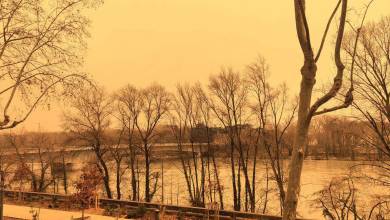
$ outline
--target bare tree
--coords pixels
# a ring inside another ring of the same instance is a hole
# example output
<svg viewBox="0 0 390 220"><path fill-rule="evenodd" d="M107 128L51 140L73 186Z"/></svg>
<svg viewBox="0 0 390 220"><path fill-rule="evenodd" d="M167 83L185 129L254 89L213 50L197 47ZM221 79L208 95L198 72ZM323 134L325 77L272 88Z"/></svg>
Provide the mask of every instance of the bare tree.
<svg viewBox="0 0 390 220"><path fill-rule="evenodd" d="M307 144L307 138L311 120L313 116L322 114L344 108L346 108L352 104L353 98L352 92L354 91L353 82L345 95L344 101L339 105L319 110L321 106L327 103L337 95L342 87L345 68L341 58L341 48L344 37L348 4L348 0L339 0L329 19L325 30L317 53L315 55L311 42L310 32L307 18L305 10L306 0L294 0L294 4L296 28L298 38L304 58L304 63L301 69L301 74L302 78L300 87L298 111L298 117L293 150L290 166L286 198L284 202L284 207L283 220L294 220L296 217L296 212L300 188L300 182L303 164L304 156ZM311 104L312 93L316 78L317 66L316 64L320 57L330 25L341 5L341 9L334 48L334 60L337 71L332 86L326 93ZM362 26L368 7L367 5L360 27ZM357 34L355 42L359 38L359 34ZM354 70L351 69L351 76Z"/></svg>
<svg viewBox="0 0 390 220"><path fill-rule="evenodd" d="M12 169L15 162L9 155L5 154L5 152L4 151L0 151L0 170L1 174L0 178L0 189L2 193L0 193L0 202L1 206L0 211L0 216L3 216L3 211L4 197L3 192L5 188L10 187L12 179L12 173L13 169Z"/></svg>
<svg viewBox="0 0 390 220"><path fill-rule="evenodd" d="M96 163L100 172L103 177L103 181L106 193L108 198L112 198L112 193L110 187L110 171L107 162L108 153L109 149L107 145L107 130L109 127L111 122L112 108L112 100L110 99L102 88L97 87L95 88L86 88L80 92L80 94L71 101L70 106L71 108L68 112L64 113L64 122L65 130L69 132L74 138L82 142L94 152L96 159Z"/></svg>
<svg viewBox="0 0 390 220"><path fill-rule="evenodd" d="M359 111L369 124L371 128L377 135L383 146L382 151L390 152L388 131L390 119L390 109L389 105L390 99L390 94L388 90L388 85L390 81L388 74L390 65L389 52L390 38L388 32L388 28L390 24L390 17L385 17L378 22L369 24L363 27L360 32L361 36L358 42L358 48L355 52L354 66L356 67L355 71L356 99L353 106ZM354 51L349 42L347 42L342 46L350 60ZM347 36L351 38L357 34L352 32ZM348 68L353 68L350 61Z"/></svg>
<svg viewBox="0 0 390 220"><path fill-rule="evenodd" d="M246 87L245 82L240 76L238 72L235 72L231 69L222 69L219 74L211 77L210 80L209 88L211 96L210 107L217 118L226 131L228 138L228 145L230 148L230 154L229 152L232 177L232 185L234 201L233 202L235 210L241 210L241 171L244 176L245 191L249 198L250 209L253 213L255 209L255 192L251 181L250 180L250 169L248 165L249 146L245 145L242 140L243 130L252 128L247 124L248 114L248 90ZM234 155L238 153L238 158ZM245 208L248 208L247 204L245 204ZM237 170L236 167L236 161L237 163Z"/></svg>
<svg viewBox="0 0 390 220"><path fill-rule="evenodd" d="M389 32L390 22L390 17L387 16L378 21L369 23L357 30L355 29L346 34L348 39L356 38L356 35L361 34L356 46L347 41L343 45L343 50L348 58L347 68L355 70L354 80L355 82L355 99L353 103L354 108L358 110L359 117L369 129L362 137L367 146L371 149L375 149L377 156L377 161L370 163L363 163L362 165L371 166L373 169L370 174L366 173L360 175L372 180L376 184L389 186L390 182L389 173L390 165L388 161L390 157L390 99L389 86L390 80L389 76L390 60L390 36Z"/></svg>
<svg viewBox="0 0 390 220"><path fill-rule="evenodd" d="M123 176L126 172L128 167L127 166L123 167L123 161L126 159L127 153L122 147L123 138L125 130L125 127L123 127L117 132L115 132L114 137L110 137L108 143L109 159L115 160L114 161L115 165L115 169L116 191L116 197L119 201L122 197L121 188L122 178Z"/></svg>
<svg viewBox="0 0 390 220"><path fill-rule="evenodd" d="M160 122L163 116L167 113L169 109L170 99L170 95L161 85L154 84L140 91L140 97L138 105L139 107L137 115L135 119L135 125L139 134L142 143L141 149L143 153L145 162L145 201L150 202L157 189L158 173L151 174L151 167L150 169L154 143L157 137L156 128ZM154 181L151 191L151 180Z"/></svg>
<svg viewBox="0 0 390 220"><path fill-rule="evenodd" d="M2 117L0 121L0 130L12 128L25 121L38 106L46 101L50 107L48 102L51 97L64 96L72 91L75 85L79 85L87 77L79 69L82 63L82 51L86 48L85 39L89 35L87 28L90 22L83 14L84 9L97 5L100 0L59 0L51 1L49 5L46 1L14 0L0 1L0 34L1 38L0 47L0 77L3 87L0 92ZM0 219L3 219L1 207Z"/></svg>
<svg viewBox="0 0 390 220"><path fill-rule="evenodd" d="M279 90L271 91L270 98L269 108L270 112L270 118L269 126L271 127L270 142L267 141L267 137L263 135L264 145L265 149L270 160L271 167L279 190L280 200L280 208L281 214L283 213L285 194L285 189L284 185L286 181L285 174L285 169L283 163L283 155L286 141L285 136L287 130L290 126L295 116L297 106L295 101L291 101L291 105L288 104L287 88L284 83Z"/></svg>
<svg viewBox="0 0 390 220"><path fill-rule="evenodd" d="M281 214L283 210L283 202L285 198L285 191L284 187L285 181L285 171L283 165L283 150L284 135L291 124L295 114L296 106L292 100L292 107L287 106L289 101L287 94L287 88L285 84L281 84L280 89L275 89L271 87L268 81L269 68L264 58L259 57L258 61L248 66L248 84L254 98L252 109L258 121L258 133L256 139L256 152L258 143L260 142L264 148L270 163L274 179L275 179L279 192ZM255 154L254 165L256 161L256 154Z"/></svg>
<svg viewBox="0 0 390 220"><path fill-rule="evenodd" d="M357 219L362 220L379 219L381 220L390 214L390 210L388 208L389 199L379 199L375 198L371 199L365 197L363 202L359 192L355 185L354 179L350 176L341 177L332 179L329 184L319 191L314 194L316 198L314 199L313 204L314 206L323 210L323 214L326 219L337 220L342 220Z"/></svg>
<svg viewBox="0 0 390 220"><path fill-rule="evenodd" d="M20 134L18 135L10 133L7 137L8 144L10 144L15 150L18 162L18 166L24 174L29 174L27 175L19 175L19 178L23 178L28 181L31 185L31 190L35 192L45 192L47 189L54 181L53 177L49 171L52 166L52 162L56 159L52 148L53 148L52 144L45 133L37 132L30 135L31 140L28 139L26 134ZM26 147L30 146L29 147L33 150L29 152L24 152ZM22 180L13 179L17 181L25 182Z"/></svg>
<svg viewBox="0 0 390 220"><path fill-rule="evenodd" d="M5 0L0 3L1 37L0 46L0 77L3 87L0 92L2 117L0 124L0 129L12 128L26 120L38 105L58 95L63 96L70 92L87 77L79 69L82 63L81 54L86 47L85 38L89 36L87 29L89 22L86 16L82 14L86 9L96 5L100 1L88 0L56 0L49 3L42 1L18 0Z"/></svg>
<svg viewBox="0 0 390 220"><path fill-rule="evenodd" d="M200 128L204 130L204 134L207 145L207 159L208 181L210 193L210 202L213 202L212 198L214 198L212 194L211 189L216 188L218 193L220 209L222 210L224 209L223 192L223 187L221 183L219 171L217 164L216 159L215 151L212 145L213 132L211 127L212 121L212 114L210 106L210 102L209 98L206 93L203 89L199 83L194 86L195 101L199 111L200 116L200 123L203 124L204 128Z"/></svg>
<svg viewBox="0 0 390 220"><path fill-rule="evenodd" d="M139 172L136 165L137 161L137 152L139 151L137 147L136 131L136 127L135 122L138 117L140 110L141 96L139 91L135 87L128 85L118 91L116 95L117 104L117 108L118 118L124 130L124 134L127 143L128 149L128 160L129 166L131 173L131 197L133 201L137 200L139 198L137 174Z"/></svg>
<svg viewBox="0 0 390 220"><path fill-rule="evenodd" d="M199 143L199 153L196 152L195 147L195 129L200 121L200 111L197 105L194 88L187 84L183 85L177 85L176 95L172 103L172 110L170 116L171 125L170 126L176 140L180 159L186 183L189 196L189 200L193 206L205 207L205 201L206 159L203 152L202 143ZM184 148L186 143L191 144L191 157L188 157Z"/></svg>

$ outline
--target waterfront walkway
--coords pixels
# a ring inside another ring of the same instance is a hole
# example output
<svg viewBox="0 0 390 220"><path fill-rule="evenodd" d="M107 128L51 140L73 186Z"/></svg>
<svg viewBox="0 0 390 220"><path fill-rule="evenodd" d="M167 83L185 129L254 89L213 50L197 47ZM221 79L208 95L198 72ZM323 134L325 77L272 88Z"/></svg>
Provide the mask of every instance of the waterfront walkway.
<svg viewBox="0 0 390 220"><path fill-rule="evenodd" d="M81 217L81 212L74 212L66 211L51 209L47 209L41 208L39 211L39 220L71 220L73 216L74 218ZM32 219L32 215L31 211L33 210L38 212L38 208L33 208L26 206L12 205L4 204L4 216L23 219ZM85 216L91 216L90 220L113 220L117 218L107 216L97 215L86 213L85 212ZM122 220L124 219L118 218Z"/></svg>

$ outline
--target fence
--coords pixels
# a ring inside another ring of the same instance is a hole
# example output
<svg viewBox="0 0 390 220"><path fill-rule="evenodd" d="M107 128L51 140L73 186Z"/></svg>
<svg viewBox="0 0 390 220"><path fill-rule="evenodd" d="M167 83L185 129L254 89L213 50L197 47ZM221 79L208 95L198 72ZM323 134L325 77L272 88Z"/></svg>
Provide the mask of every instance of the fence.
<svg viewBox="0 0 390 220"><path fill-rule="evenodd" d="M114 207L119 209L134 210L141 206L145 208L146 210L154 212L157 214L160 210L164 210L164 213L177 215L179 217L195 217L201 219L205 219L211 217L219 219L247 219L270 220L281 220L280 216L265 215L254 213L212 209L197 207L191 207L145 202L100 198L98 202L100 208ZM24 192L9 190L4 190L4 197L8 199L29 201L30 202L42 202L62 204L69 204L70 200L70 195L56 194L33 192Z"/></svg>

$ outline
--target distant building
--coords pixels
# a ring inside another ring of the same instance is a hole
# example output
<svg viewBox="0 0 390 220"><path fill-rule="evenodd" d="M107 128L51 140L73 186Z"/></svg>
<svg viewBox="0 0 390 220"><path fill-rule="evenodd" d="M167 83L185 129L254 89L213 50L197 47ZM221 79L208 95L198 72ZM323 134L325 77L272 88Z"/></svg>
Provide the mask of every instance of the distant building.
<svg viewBox="0 0 390 220"><path fill-rule="evenodd" d="M223 130L222 128L214 127L207 127L203 124L199 123L201 124L197 124L196 127L192 128L190 132L191 137L194 143L207 143L209 140L212 144L215 138L216 134L222 132Z"/></svg>

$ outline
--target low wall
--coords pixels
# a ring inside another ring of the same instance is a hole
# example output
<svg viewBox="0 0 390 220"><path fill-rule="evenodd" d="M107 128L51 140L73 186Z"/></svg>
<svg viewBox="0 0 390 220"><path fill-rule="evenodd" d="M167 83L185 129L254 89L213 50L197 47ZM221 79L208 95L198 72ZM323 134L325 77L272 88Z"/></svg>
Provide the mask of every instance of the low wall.
<svg viewBox="0 0 390 220"><path fill-rule="evenodd" d="M281 220L280 216L265 215L254 213L242 212L223 210L216 210L204 208L196 207L179 206L173 205L153 203L141 202L136 201L120 200L100 198L99 201L99 207L103 208L112 207L128 210L132 210L136 209L141 206L145 207L148 210L157 212L163 209L165 213L170 214L175 214L179 216L194 217L201 219L209 217L217 217L220 219L247 219L270 220ZM31 202L53 203L55 202L58 204L69 205L70 201L70 195L56 194L32 192L22 192L10 190L4 190L4 196L6 199L17 200L21 200Z"/></svg>

